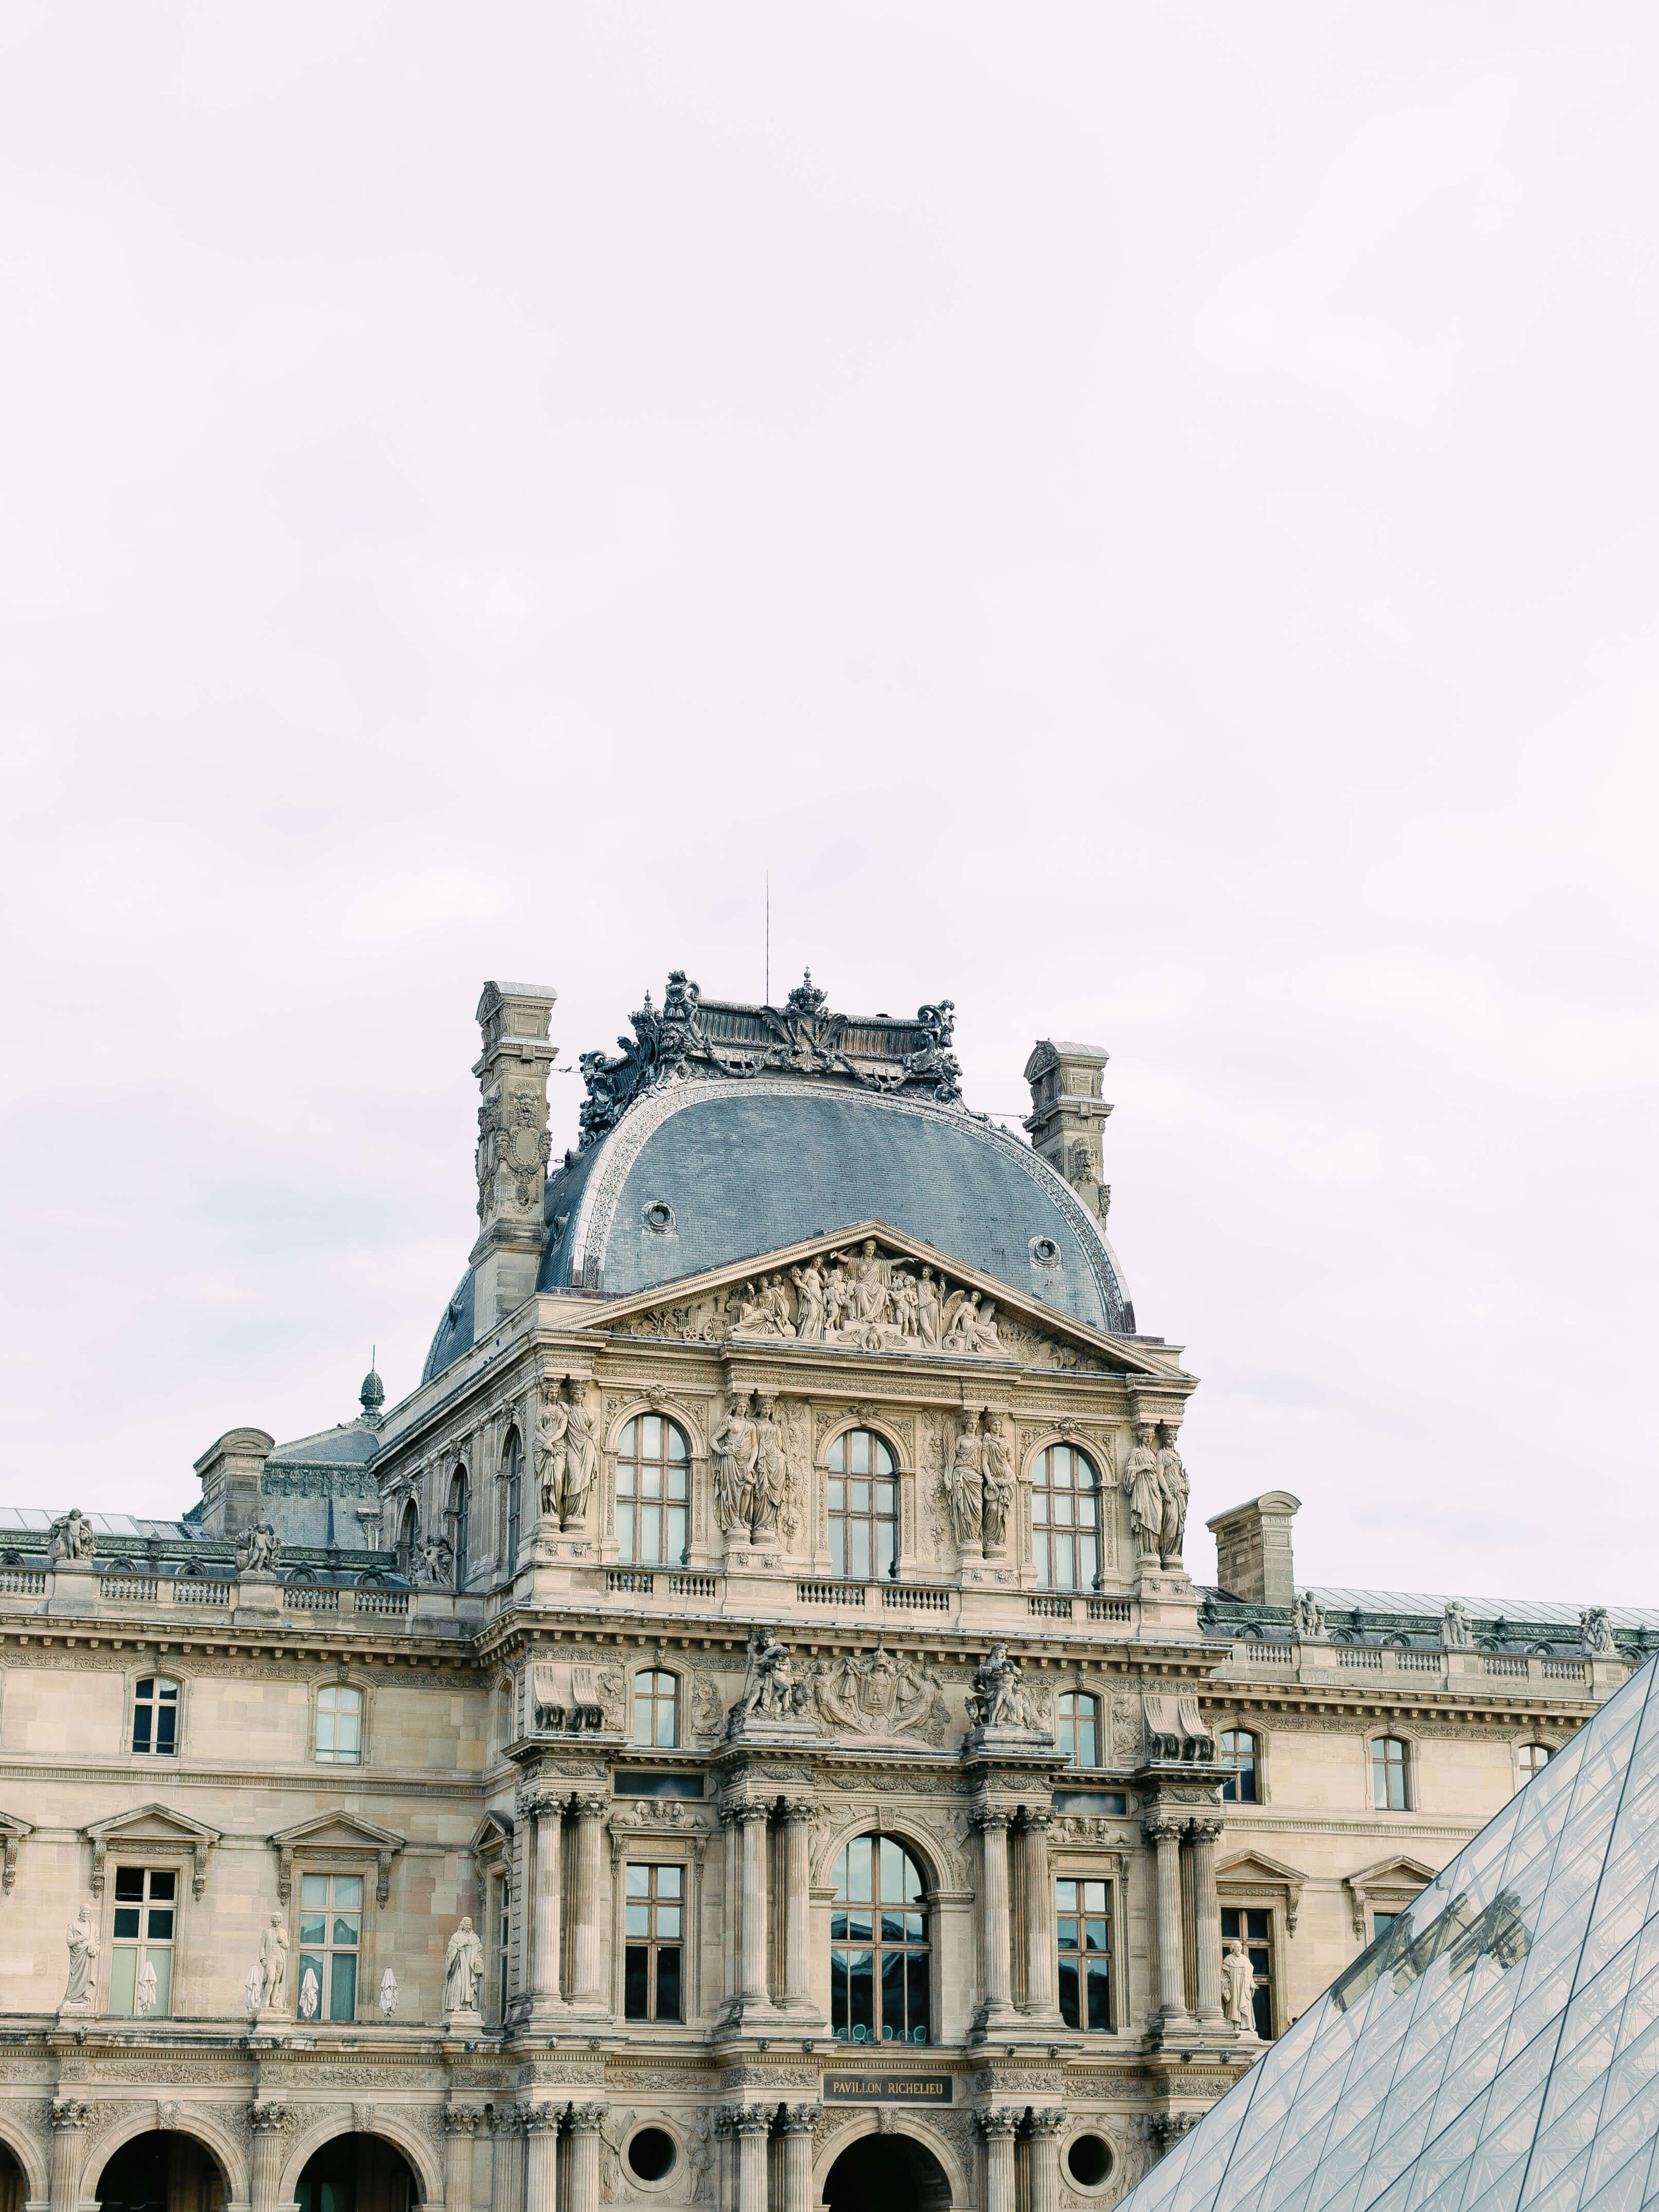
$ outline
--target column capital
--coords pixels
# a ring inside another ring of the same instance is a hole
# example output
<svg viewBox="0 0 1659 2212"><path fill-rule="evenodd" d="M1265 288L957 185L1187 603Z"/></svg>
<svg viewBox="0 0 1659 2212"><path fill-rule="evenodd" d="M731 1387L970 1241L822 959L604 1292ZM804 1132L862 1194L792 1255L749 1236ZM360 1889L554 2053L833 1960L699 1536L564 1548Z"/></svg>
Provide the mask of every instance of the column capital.
<svg viewBox="0 0 1659 2212"><path fill-rule="evenodd" d="M527 2103L521 2108L524 2124L528 2133L540 2135L557 2132L562 2122L567 2108L565 2103Z"/></svg>
<svg viewBox="0 0 1659 2212"><path fill-rule="evenodd" d="M50 2124L54 2131L77 2130L86 2125L91 2118L92 2109L90 2103L73 2099L53 2098L50 2109Z"/></svg>
<svg viewBox="0 0 1659 2212"><path fill-rule="evenodd" d="M740 1826L769 1820L772 1808L770 1804L746 1800L720 1808L720 1817L723 1824Z"/></svg>
<svg viewBox="0 0 1659 2212"><path fill-rule="evenodd" d="M602 1790L576 1792L573 1799L573 1808L579 1820L598 1820L605 1819L611 1808L612 1799Z"/></svg>
<svg viewBox="0 0 1659 2212"><path fill-rule="evenodd" d="M1196 1841L1217 1842L1223 1833L1225 1825L1224 1815L1218 1812L1195 1814L1186 1821L1187 1832Z"/></svg>
<svg viewBox="0 0 1659 2212"><path fill-rule="evenodd" d="M515 2102L505 2106L496 2106L489 2117L489 2124L493 2133L502 2136L522 2136L526 2131L526 2109L522 2103Z"/></svg>
<svg viewBox="0 0 1659 2212"><path fill-rule="evenodd" d="M1179 1841L1185 1824L1184 1816L1170 1811L1152 1808L1144 1813L1141 1824L1143 1835L1149 1843L1157 1844L1166 1841Z"/></svg>
<svg viewBox="0 0 1659 2212"><path fill-rule="evenodd" d="M995 2108L978 2111L973 2115L974 2122L987 2138L1012 2139L1018 2130L1023 2115L1019 2110L1012 2108Z"/></svg>
<svg viewBox="0 0 1659 2212"><path fill-rule="evenodd" d="M1066 2123L1067 2116L1065 2107L1032 2107L1029 2115L1029 2126L1032 2136L1057 2136Z"/></svg>
<svg viewBox="0 0 1659 2212"><path fill-rule="evenodd" d="M739 2136L764 2136L769 2134L774 2117L774 2107L768 2106L763 2108L743 2107L734 2109L732 2124Z"/></svg>
<svg viewBox="0 0 1659 2212"><path fill-rule="evenodd" d="M585 2133L598 2132L610 2111L609 2102L595 2101L579 2104L572 2103L568 2109L569 2124L574 2131Z"/></svg>
<svg viewBox="0 0 1659 2212"><path fill-rule="evenodd" d="M816 1818L819 1808L814 1797L787 1795L782 1802L783 1815L787 1823L810 1822Z"/></svg>
<svg viewBox="0 0 1659 2212"><path fill-rule="evenodd" d="M479 2109L460 2106L450 2106L444 2109L441 2116L445 2136L471 2136L476 2133L483 2122L484 2116Z"/></svg>
<svg viewBox="0 0 1659 2212"><path fill-rule="evenodd" d="M782 2130L786 2136L813 2133L822 2107L817 2104L786 2105L783 2108Z"/></svg>
<svg viewBox="0 0 1659 2212"><path fill-rule="evenodd" d="M1053 1828L1056 1817L1052 1808L1025 1808L1021 1814L1021 1826L1024 1830L1047 1832Z"/></svg>
<svg viewBox="0 0 1659 2212"><path fill-rule="evenodd" d="M1012 1811L996 1808L981 1808L975 1810L970 1816L972 1826L982 1832L1006 1832L1012 1825L1015 1817Z"/></svg>
<svg viewBox="0 0 1659 2212"><path fill-rule="evenodd" d="M285 2134L295 2124L296 2115L292 2106L279 2100L254 2100L248 2107L251 2128L257 2134Z"/></svg>
<svg viewBox="0 0 1659 2212"><path fill-rule="evenodd" d="M538 1819L562 1815L567 1793L532 1780L521 1787L516 1798L516 1808L522 1817Z"/></svg>

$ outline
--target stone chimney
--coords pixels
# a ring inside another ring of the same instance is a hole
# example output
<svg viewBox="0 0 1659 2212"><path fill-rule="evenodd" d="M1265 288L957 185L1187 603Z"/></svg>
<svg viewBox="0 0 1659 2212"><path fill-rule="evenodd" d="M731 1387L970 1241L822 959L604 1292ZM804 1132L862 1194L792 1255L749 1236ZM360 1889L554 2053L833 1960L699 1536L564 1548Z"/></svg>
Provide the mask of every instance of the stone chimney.
<svg viewBox="0 0 1659 2212"><path fill-rule="evenodd" d="M475 1271L474 1338L477 1341L533 1292L538 1267L543 1233L543 1200L550 1150L547 1083L557 1048L547 1042L556 991L547 986L486 982L477 1012L483 1040L483 1054L472 1069L480 1084L479 1134L476 1159L479 1233L469 1261Z"/></svg>
<svg viewBox="0 0 1659 2212"><path fill-rule="evenodd" d="M261 1520L260 1500L263 1468L275 1444L273 1437L255 1428L239 1428L225 1433L194 1463L203 1488L201 1528L206 1535L236 1537Z"/></svg>
<svg viewBox="0 0 1659 2212"><path fill-rule="evenodd" d="M1218 1583L1224 1593L1236 1598L1289 1609L1296 1603L1291 1522L1301 1502L1288 1492L1273 1491L1210 1519L1206 1525L1217 1539Z"/></svg>
<svg viewBox="0 0 1659 2212"><path fill-rule="evenodd" d="M1102 1073L1109 1057L1103 1048L1077 1042L1040 1039L1035 1046L1024 1070L1032 1098L1032 1114L1023 1121L1036 1153L1066 1179L1085 1206L1103 1222L1109 1207L1110 1190L1103 1180L1103 1121L1114 1109L1102 1099Z"/></svg>

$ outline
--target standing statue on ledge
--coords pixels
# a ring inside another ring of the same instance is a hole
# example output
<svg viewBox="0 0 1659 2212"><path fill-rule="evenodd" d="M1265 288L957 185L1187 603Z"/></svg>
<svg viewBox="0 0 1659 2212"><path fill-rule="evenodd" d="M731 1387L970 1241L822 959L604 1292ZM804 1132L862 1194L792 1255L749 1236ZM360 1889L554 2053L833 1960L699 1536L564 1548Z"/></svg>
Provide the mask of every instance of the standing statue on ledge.
<svg viewBox="0 0 1659 2212"><path fill-rule="evenodd" d="M441 1535L428 1535L421 1540L416 1566L419 1583L432 1588L447 1587L453 1580L453 1560L452 1548L447 1539Z"/></svg>
<svg viewBox="0 0 1659 2212"><path fill-rule="evenodd" d="M1302 1642L1323 1639L1325 1631L1325 1609L1311 1592L1304 1591L1297 1596L1295 1612L1295 1625L1297 1636Z"/></svg>
<svg viewBox="0 0 1659 2212"><path fill-rule="evenodd" d="M777 1534L786 1494L787 1478L781 1425L778 1419L775 1397L760 1393L755 1400L756 1457L749 1511L751 1543Z"/></svg>
<svg viewBox="0 0 1659 2212"><path fill-rule="evenodd" d="M978 1665L966 1703L970 1726L984 1729L1000 1728L1028 1729L1032 1726L1029 1704L1022 1682L1019 1666L1010 1656L1006 1644L999 1642Z"/></svg>
<svg viewBox="0 0 1659 2212"><path fill-rule="evenodd" d="M91 2010L99 1952L99 1948L87 1903L82 1903L76 1920L69 1924L66 1939L70 1955L69 1974L63 2006Z"/></svg>
<svg viewBox="0 0 1659 2212"><path fill-rule="evenodd" d="M1235 1937L1225 1943L1221 1969L1223 2014L1242 2034L1255 2035L1254 1996L1255 1972L1243 1942Z"/></svg>
<svg viewBox="0 0 1659 2212"><path fill-rule="evenodd" d="M1158 1460L1158 1483L1162 1494L1161 1528L1158 1547L1160 1563L1165 1568L1181 1565L1189 1492L1189 1482L1175 1443L1175 1430L1166 1425L1163 1432L1166 1441Z"/></svg>
<svg viewBox="0 0 1659 2212"><path fill-rule="evenodd" d="M709 1439L713 1464L713 1492L716 1517L723 1530L730 1532L748 1522L759 1443L755 1425L749 1417L750 1400L747 1393L735 1393L730 1399L726 1413L715 1427Z"/></svg>
<svg viewBox="0 0 1659 2212"><path fill-rule="evenodd" d="M580 1525L586 1516L587 1499L598 1468L599 1444L596 1425L587 1405L586 1386L572 1378L568 1384L570 1395L560 1511L561 1530Z"/></svg>
<svg viewBox="0 0 1659 2212"><path fill-rule="evenodd" d="M286 1978L289 1962L289 1940L287 1929L281 1914L273 1913L261 1938L258 1958L258 1986L257 2010L282 2009L285 2001Z"/></svg>
<svg viewBox="0 0 1659 2212"><path fill-rule="evenodd" d="M95 1536L91 1522L77 1508L71 1508L67 1514L59 1517L51 1524L48 1533L48 1550L50 1563L55 1566L61 1562L81 1563L92 1560L95 1553Z"/></svg>
<svg viewBox="0 0 1659 2212"><path fill-rule="evenodd" d="M1585 1654L1593 1658L1616 1658L1620 1656L1605 1606L1593 1606L1583 1609L1580 1617L1581 1642Z"/></svg>
<svg viewBox="0 0 1659 2212"><path fill-rule="evenodd" d="M965 1555L980 1548L982 1534L984 1503L982 1471L983 1448L979 1413L971 1409L964 1414L951 1465L944 1478L943 1486L957 1544Z"/></svg>
<svg viewBox="0 0 1659 2212"><path fill-rule="evenodd" d="M448 2014L477 2012L478 1994L484 1967L483 1947L470 1917L464 1917L449 1941L445 1957L444 2011Z"/></svg>
<svg viewBox="0 0 1659 2212"><path fill-rule="evenodd" d="M538 1426L535 1449L542 1517L558 1517L564 1484L569 1411L561 1389L544 1402Z"/></svg>
<svg viewBox="0 0 1659 2212"><path fill-rule="evenodd" d="M273 1525L269 1522L257 1524L246 1531L238 1542L235 1555L239 1572L244 1575L274 1574L279 1567L281 1547Z"/></svg>
<svg viewBox="0 0 1659 2212"><path fill-rule="evenodd" d="M1159 1558L1164 1507L1164 1494L1159 1478L1159 1458L1152 1444L1154 1431L1151 1425L1140 1424L1135 1429L1135 1442L1127 1459L1121 1480L1128 1498L1130 1520L1140 1559L1152 1563Z"/></svg>
<svg viewBox="0 0 1659 2212"><path fill-rule="evenodd" d="M1474 1641L1472 1624L1468 1607L1461 1599L1454 1598L1448 1601L1443 1611L1442 1625L1442 1645L1447 1650L1472 1649Z"/></svg>
<svg viewBox="0 0 1659 2212"><path fill-rule="evenodd" d="M792 1657L787 1648L758 1626L750 1635L744 1688L734 1713L738 1717L790 1718L806 1704L807 1685L797 1680Z"/></svg>
<svg viewBox="0 0 1659 2212"><path fill-rule="evenodd" d="M1015 1474L1012 1457L1006 1437L1005 1420L1000 1413L987 1413L983 1444L983 1539L985 1557L999 1554L1005 1549L1007 1522L1015 1493Z"/></svg>

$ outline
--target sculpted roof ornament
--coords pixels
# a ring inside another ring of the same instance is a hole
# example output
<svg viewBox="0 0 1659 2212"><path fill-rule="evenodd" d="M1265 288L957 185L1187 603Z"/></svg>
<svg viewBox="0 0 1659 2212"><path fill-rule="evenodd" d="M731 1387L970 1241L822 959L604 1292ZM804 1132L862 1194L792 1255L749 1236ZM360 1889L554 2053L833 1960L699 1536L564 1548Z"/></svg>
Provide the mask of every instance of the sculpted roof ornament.
<svg viewBox="0 0 1659 2212"><path fill-rule="evenodd" d="M909 1091L945 1105L960 1101L960 1066L948 1049L954 1031L952 1001L921 1006L913 1021L884 1015L854 1018L830 1010L827 994L812 983L810 969L781 1008L703 1000L699 987L682 971L672 971L660 1012L647 993L643 1007L630 1017L634 1036L619 1036L617 1058L597 1052L580 1054L580 1066L588 1093L580 1110L580 1146L584 1151L615 1126L635 1099L660 1084L696 1073L741 1079L769 1073L842 1079L884 1093Z"/></svg>

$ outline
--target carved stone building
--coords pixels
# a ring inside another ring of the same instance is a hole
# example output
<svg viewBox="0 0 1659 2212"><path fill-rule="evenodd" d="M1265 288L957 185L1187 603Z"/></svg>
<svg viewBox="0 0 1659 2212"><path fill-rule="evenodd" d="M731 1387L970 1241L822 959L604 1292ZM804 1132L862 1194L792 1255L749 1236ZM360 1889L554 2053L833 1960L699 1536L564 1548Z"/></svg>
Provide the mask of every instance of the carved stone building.
<svg viewBox="0 0 1659 2212"><path fill-rule="evenodd" d="M907 1019L838 1016L807 981L781 1010L707 1001L678 975L617 1057L586 1055L581 1147L547 1173L550 990L489 984L480 1005L478 1237L416 1388L389 1410L371 1374L359 1419L282 1448L253 1426L224 1435L199 1460L200 1500L174 1523L22 1510L0 1515L1 2212L24 2207L397 2212L404 2203L595 2212L600 2202L756 2212L871 2205L1053 2212L1113 2203L1624 1679L1659 1618L1295 1587L1286 1493L1215 1515L1218 1585L1191 1583L1180 1424L1194 1382L1176 1345L1142 1332L1105 1231L1103 1052L1046 1040L1030 1055L1029 1146L961 1103L947 1002Z"/></svg>

